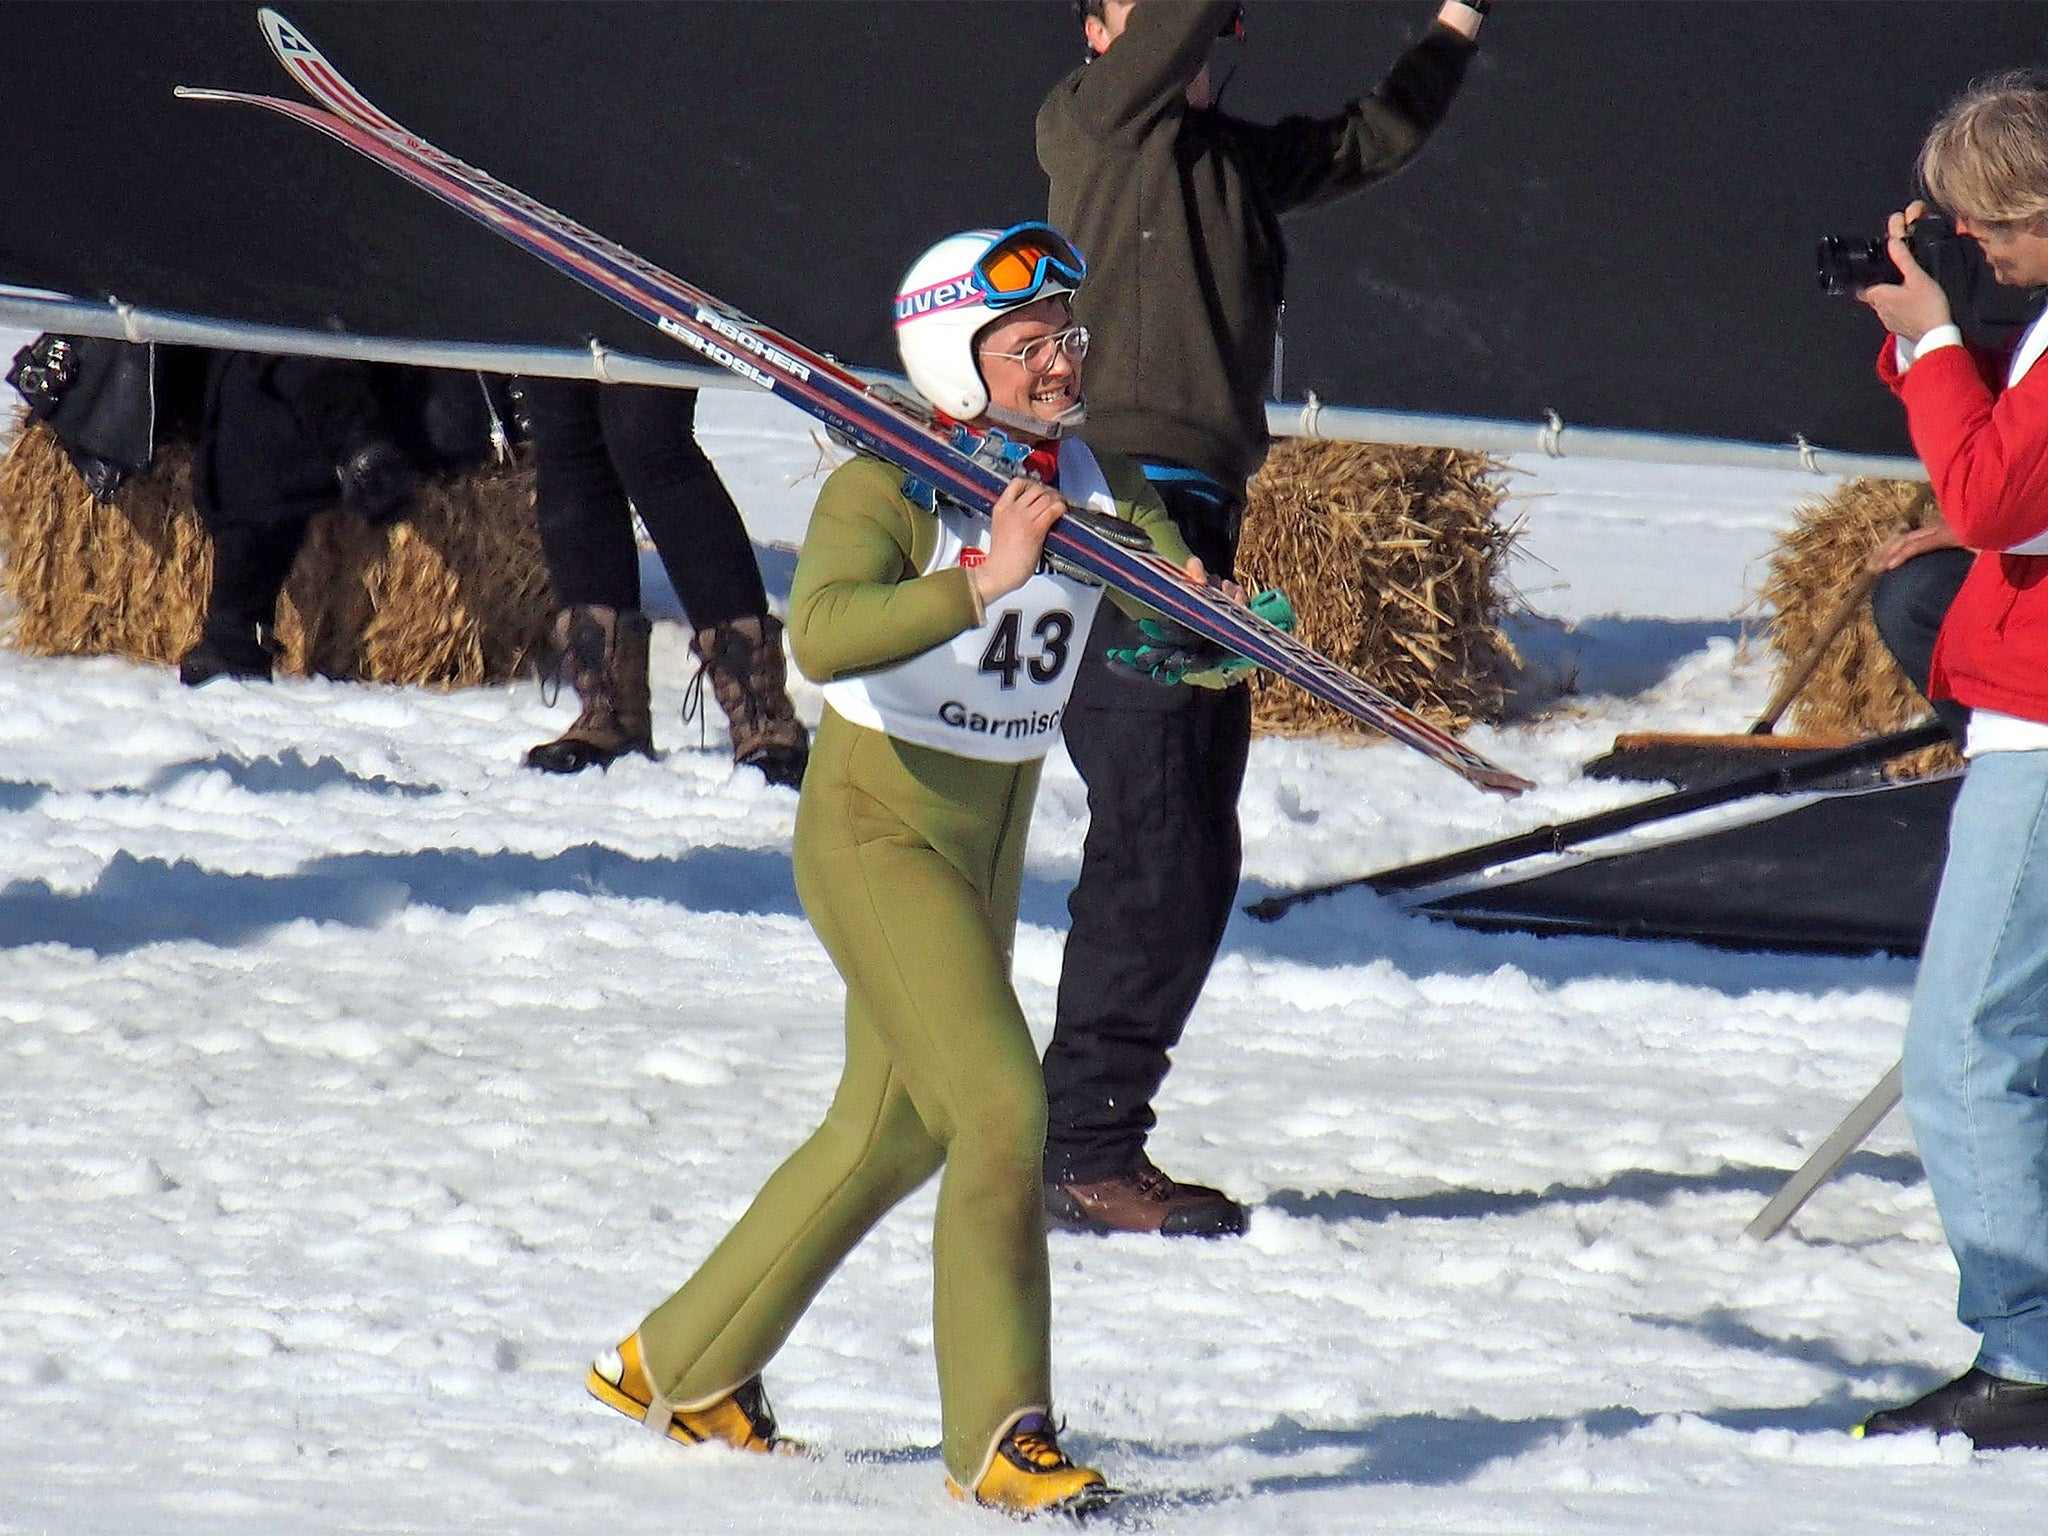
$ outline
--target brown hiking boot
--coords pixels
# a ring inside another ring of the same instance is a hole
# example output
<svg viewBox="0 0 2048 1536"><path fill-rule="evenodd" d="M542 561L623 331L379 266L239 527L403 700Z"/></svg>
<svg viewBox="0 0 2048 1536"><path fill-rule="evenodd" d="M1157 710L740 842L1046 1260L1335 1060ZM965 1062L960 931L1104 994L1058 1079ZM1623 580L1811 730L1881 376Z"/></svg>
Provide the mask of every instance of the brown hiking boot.
<svg viewBox="0 0 2048 1536"><path fill-rule="evenodd" d="M809 751L809 736L788 698L781 622L770 614L746 617L697 631L691 645L701 665L696 689L707 675L713 695L728 720L735 764L758 767L770 784L792 788L800 786Z"/></svg>
<svg viewBox="0 0 2048 1536"><path fill-rule="evenodd" d="M1049 1227L1100 1235L1125 1232L1180 1236L1220 1237L1243 1234L1248 1222L1248 1209L1214 1187L1180 1183L1162 1172L1141 1154L1138 1162L1129 1172L1096 1181L1049 1183L1044 1193Z"/></svg>
<svg viewBox="0 0 2048 1536"><path fill-rule="evenodd" d="M560 611L549 636L557 659L549 675L569 680L582 705L577 719L561 737L530 749L526 758L528 766L554 773L576 773L591 765L606 766L630 751L653 756L648 666L650 623L643 612L587 604Z"/></svg>

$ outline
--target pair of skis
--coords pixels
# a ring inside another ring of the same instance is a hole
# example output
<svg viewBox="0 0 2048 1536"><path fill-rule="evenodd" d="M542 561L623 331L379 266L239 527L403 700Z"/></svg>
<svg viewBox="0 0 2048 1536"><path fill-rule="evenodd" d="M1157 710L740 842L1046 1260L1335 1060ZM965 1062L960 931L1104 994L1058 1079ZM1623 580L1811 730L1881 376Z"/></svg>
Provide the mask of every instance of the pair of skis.
<svg viewBox="0 0 2048 1536"><path fill-rule="evenodd" d="M267 8L259 22L276 57L319 107L251 93L178 87L182 99L248 104L281 114L341 142L474 219L701 355L803 410L846 438L984 515L1007 483L1005 475L966 454L847 369L412 134L356 90L290 22ZM1056 522L1046 541L1047 555L1127 594L1198 634L1271 670L1370 727L1434 759L1476 786L1511 797L1533 786L1529 781L1489 761L1361 679L1148 550L1129 547L1122 526L1072 513Z"/></svg>

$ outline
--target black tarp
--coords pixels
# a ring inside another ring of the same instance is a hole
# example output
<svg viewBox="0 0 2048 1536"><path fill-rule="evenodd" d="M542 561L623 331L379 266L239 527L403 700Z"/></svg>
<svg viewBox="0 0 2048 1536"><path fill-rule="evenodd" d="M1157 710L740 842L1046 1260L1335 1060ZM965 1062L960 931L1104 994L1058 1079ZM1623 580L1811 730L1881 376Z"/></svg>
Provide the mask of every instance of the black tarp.
<svg viewBox="0 0 2048 1536"><path fill-rule="evenodd" d="M1917 954L1922 944L1945 857L1949 817L1960 776L1829 795L1763 819L1577 863L1417 903L1421 912L1483 929L1684 939L1736 948Z"/></svg>
<svg viewBox="0 0 2048 1536"><path fill-rule="evenodd" d="M2040 55L2041 10L2018 4L1512 2L1492 17L1468 90L1423 161L1390 185L1293 221L1284 393L1346 404L1645 429L1890 452L1906 447L1896 409L1869 376L1877 328L1854 304L1820 297L1810 274L1817 235L1869 231L1908 194L1910 165L1925 122L1971 76ZM282 7L370 96L426 136L788 331L863 364L891 367L885 298L907 260L940 232L1043 210L1030 133L1035 103L1080 52L1065 2L338 5L290 0ZM260 40L252 4L0 4L0 82L8 150L0 160L0 281L219 318L417 338L574 345L593 335L627 350L676 355L662 340L341 147L254 110L173 102L178 82L293 94ZM1252 0L1248 39L1226 105L1254 118L1332 108L1373 83L1434 6Z"/></svg>

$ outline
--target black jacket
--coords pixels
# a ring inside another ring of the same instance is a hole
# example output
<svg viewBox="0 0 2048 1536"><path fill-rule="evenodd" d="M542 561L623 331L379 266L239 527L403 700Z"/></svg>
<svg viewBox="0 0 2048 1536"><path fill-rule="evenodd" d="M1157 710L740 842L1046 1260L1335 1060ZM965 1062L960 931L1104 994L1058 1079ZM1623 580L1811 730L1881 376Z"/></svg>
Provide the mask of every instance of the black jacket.
<svg viewBox="0 0 2048 1536"><path fill-rule="evenodd" d="M488 457L504 428L503 381L468 372L318 358L223 351L210 355L194 479L194 499L203 516L256 522L298 520L337 505L343 497L339 466L372 441L390 442L418 474L457 474Z"/></svg>
<svg viewBox="0 0 2048 1536"><path fill-rule="evenodd" d="M1085 375L1090 420L1082 435L1095 447L1176 460L1236 488L1257 470L1269 445L1263 409L1286 269L1280 215L1330 201L1393 173L1411 160L1449 107L1475 46L1450 28L1435 26L1399 60L1374 92L1329 118L1291 117L1269 126L1187 106L1184 94L1232 7L1228 0L1144 0L1113 47L1059 82L1036 118L1038 158L1050 181L1049 219L1075 242L1090 266L1075 311L1094 335Z"/></svg>
<svg viewBox="0 0 2048 1536"><path fill-rule="evenodd" d="M246 520L297 520L337 505L341 496L337 467L352 449L379 433L379 407L368 364L339 360L219 351L210 359L194 483L194 500L203 515L223 514Z"/></svg>

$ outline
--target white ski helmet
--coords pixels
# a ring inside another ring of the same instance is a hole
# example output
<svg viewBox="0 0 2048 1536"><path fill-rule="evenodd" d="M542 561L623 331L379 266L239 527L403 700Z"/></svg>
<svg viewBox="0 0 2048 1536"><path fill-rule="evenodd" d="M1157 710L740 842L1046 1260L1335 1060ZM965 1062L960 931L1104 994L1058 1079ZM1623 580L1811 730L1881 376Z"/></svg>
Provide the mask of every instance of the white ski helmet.
<svg viewBox="0 0 2048 1536"><path fill-rule="evenodd" d="M1048 296L1074 293L1086 272L1085 261L1064 236L1046 224L1031 222L1000 230L971 230L942 239L916 260L899 284L893 315L899 353L911 383L929 403L958 420L971 421L990 410L990 397L975 356L975 337L1005 312Z"/></svg>

